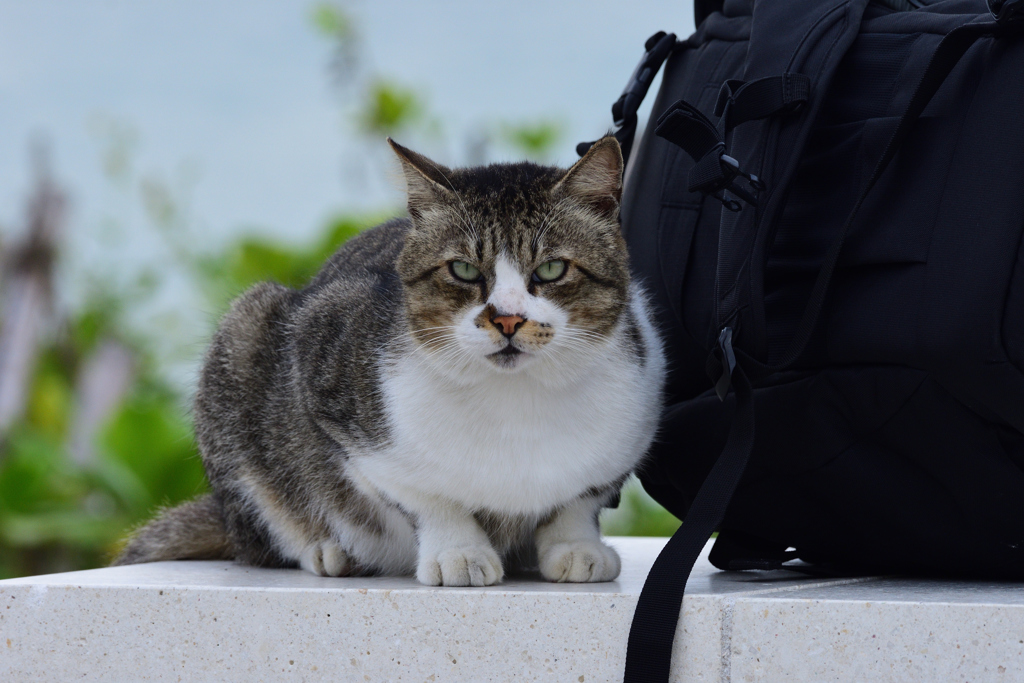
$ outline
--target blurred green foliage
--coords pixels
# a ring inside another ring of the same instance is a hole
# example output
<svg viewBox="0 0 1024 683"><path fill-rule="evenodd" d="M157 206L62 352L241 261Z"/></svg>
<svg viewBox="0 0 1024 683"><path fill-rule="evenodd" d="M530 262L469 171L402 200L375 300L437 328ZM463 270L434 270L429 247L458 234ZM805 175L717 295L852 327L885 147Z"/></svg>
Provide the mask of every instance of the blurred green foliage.
<svg viewBox="0 0 1024 683"><path fill-rule="evenodd" d="M527 157L533 159L543 159L552 151L562 136L562 126L555 121L540 121L531 123L515 125L505 124L500 129L500 140Z"/></svg>
<svg viewBox="0 0 1024 683"><path fill-rule="evenodd" d="M207 293L217 311L225 310L229 301L257 281L272 280L289 287L302 288L323 265L328 258L348 239L367 227L375 225L392 216L395 212L375 214L338 216L328 222L321 235L311 243L305 245L287 244L264 238L243 237L228 246L225 251L217 255L199 258L197 270L203 277Z"/></svg>
<svg viewBox="0 0 1024 683"><path fill-rule="evenodd" d="M602 533L611 536L671 536L680 525L680 520L666 510L649 496L635 477L631 477L623 488L618 508L603 510L600 518Z"/></svg>
<svg viewBox="0 0 1024 683"><path fill-rule="evenodd" d="M110 560L129 529L147 519L158 506L176 504L206 489L205 478L179 397L145 372L96 435L95 457L82 464L72 458L68 444L75 410L75 380L85 356L94 348L98 339L113 333L113 319L106 311L90 308L70 323L38 357L24 416L0 444L0 578L100 566Z"/></svg>
<svg viewBox="0 0 1024 683"><path fill-rule="evenodd" d="M133 338L123 330L123 310L140 303L134 292L125 292L120 299L109 293L96 297L54 336L37 358L24 415L0 445L0 578L103 566L113 558L131 529L151 518L159 507L175 505L208 489L184 401L161 378L150 357L146 339ZM345 240L395 212L385 214L342 216L329 221L316 240L308 244L286 244L254 237L242 237L217 254L192 254L180 248L171 250L200 281L212 310L223 312L232 298L257 281L270 280L301 288ZM94 457L83 463L75 461L69 445L76 409L75 389L85 360L106 339L113 339L130 348L141 366L131 389L94 438Z"/></svg>
<svg viewBox="0 0 1024 683"><path fill-rule="evenodd" d="M356 33L354 23L349 15L341 7L328 3L319 3L313 7L311 14L311 20L315 28L328 37L334 40L345 41L353 39Z"/></svg>
<svg viewBox="0 0 1024 683"><path fill-rule="evenodd" d="M383 79L375 79L369 84L364 103L358 117L361 127L365 133L376 136L396 135L423 121L425 113L423 104L417 94L411 89Z"/></svg>

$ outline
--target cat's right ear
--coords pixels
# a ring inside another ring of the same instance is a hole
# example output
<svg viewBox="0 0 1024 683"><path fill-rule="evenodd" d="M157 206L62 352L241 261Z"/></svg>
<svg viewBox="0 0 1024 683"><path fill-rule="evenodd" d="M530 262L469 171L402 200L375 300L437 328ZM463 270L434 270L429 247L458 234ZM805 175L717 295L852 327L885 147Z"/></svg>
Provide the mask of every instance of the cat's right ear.
<svg viewBox="0 0 1024 683"><path fill-rule="evenodd" d="M622 180L624 164L620 146L616 138L610 135L602 138L592 145L583 157L565 173L564 177L555 185L554 192L565 192L581 200L595 209L601 214L612 218L617 217L622 194Z"/></svg>
<svg viewBox="0 0 1024 683"><path fill-rule="evenodd" d="M388 136L387 141L400 160L406 181L408 206L409 211L413 218L418 218L426 208L450 194L449 170L427 158L397 143Z"/></svg>

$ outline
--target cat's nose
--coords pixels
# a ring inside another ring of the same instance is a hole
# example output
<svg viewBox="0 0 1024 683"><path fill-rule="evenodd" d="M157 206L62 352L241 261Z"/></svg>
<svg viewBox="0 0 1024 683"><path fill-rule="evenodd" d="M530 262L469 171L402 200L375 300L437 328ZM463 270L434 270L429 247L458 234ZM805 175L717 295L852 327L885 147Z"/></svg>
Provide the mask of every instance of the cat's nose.
<svg viewBox="0 0 1024 683"><path fill-rule="evenodd" d="M525 322L523 317L516 315L499 315L492 318L491 321L499 330L502 334L508 338L512 337L521 325Z"/></svg>

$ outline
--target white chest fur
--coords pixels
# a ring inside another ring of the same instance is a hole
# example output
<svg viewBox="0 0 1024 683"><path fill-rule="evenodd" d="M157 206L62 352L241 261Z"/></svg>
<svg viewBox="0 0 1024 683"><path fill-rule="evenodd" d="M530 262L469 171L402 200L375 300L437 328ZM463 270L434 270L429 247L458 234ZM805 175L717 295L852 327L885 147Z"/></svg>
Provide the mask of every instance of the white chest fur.
<svg viewBox="0 0 1024 683"><path fill-rule="evenodd" d="M384 451L355 457L353 463L364 478L389 496L401 501L403 491L449 499L467 507L513 514L540 515L576 497L591 487L605 485L633 468L648 447L657 424L663 363L652 329L644 323L643 337L647 337L647 361L641 364L627 354L621 342L611 344L603 355L591 358L585 372L575 372L569 381L554 381L535 372L499 375L457 386L447 382L415 355L396 362L383 386L391 424L392 445Z"/></svg>

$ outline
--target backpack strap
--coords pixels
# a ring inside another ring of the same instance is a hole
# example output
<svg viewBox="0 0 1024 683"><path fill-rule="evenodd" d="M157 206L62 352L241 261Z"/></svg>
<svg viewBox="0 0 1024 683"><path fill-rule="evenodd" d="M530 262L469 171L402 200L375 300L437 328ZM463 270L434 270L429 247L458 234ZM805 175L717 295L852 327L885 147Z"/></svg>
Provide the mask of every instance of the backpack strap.
<svg viewBox="0 0 1024 683"><path fill-rule="evenodd" d="M697 494L681 527L668 542L652 567L638 601L629 637L624 680L628 683L668 681L674 637L689 573L711 533L720 525L752 453L755 437L755 424L751 379L759 379L791 365L801 354L817 321L848 230L866 197L891 161L918 118L951 71L971 46L982 36L1020 34L1024 23L1018 19L1023 13L1008 21L986 21L966 24L949 32L937 47L892 135L842 229L831 246L819 274L796 335L782 361L774 365L765 365L732 345L732 328L723 327L715 353L709 361L710 371L717 373L719 397L731 386L736 396L735 414L725 447Z"/></svg>
<svg viewBox="0 0 1024 683"><path fill-rule="evenodd" d="M662 65L676 47L677 43L675 34L659 31L645 41L645 52L631 76L618 100L612 105L612 112L615 129L613 133L620 144L624 164L628 161L638 124L637 112L651 85ZM579 156L583 156L596 142L582 142L577 145L576 150Z"/></svg>

